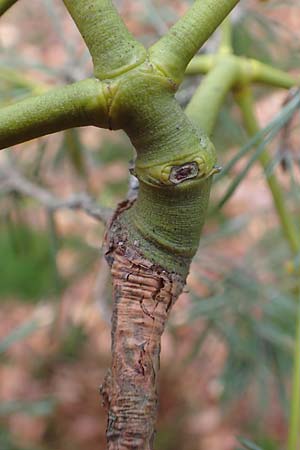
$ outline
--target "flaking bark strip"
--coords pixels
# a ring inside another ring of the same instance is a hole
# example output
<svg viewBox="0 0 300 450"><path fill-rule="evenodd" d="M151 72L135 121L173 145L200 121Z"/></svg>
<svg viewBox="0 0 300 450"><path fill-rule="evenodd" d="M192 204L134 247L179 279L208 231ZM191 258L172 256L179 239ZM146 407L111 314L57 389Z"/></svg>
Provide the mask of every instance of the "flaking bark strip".
<svg viewBox="0 0 300 450"><path fill-rule="evenodd" d="M169 273L140 256L135 249L129 247L122 241L117 244L114 236L114 243L109 245L107 256L112 270L114 300L112 322L112 366L101 388L104 404L108 411L107 437L108 445L108 450L153 450L157 409L157 379L159 366L161 339L171 307L182 291L184 284L183 278L173 273Z"/></svg>

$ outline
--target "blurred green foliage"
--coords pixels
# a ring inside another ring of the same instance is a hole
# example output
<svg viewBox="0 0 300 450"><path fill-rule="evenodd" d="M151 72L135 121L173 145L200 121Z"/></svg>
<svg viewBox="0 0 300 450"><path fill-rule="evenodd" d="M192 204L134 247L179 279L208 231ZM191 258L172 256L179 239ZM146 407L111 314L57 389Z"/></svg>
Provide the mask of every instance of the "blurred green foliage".
<svg viewBox="0 0 300 450"><path fill-rule="evenodd" d="M58 350L59 356L58 354L59 359L65 361L69 361L76 360L79 358L87 339L86 331L82 325L71 324L67 329L65 334L60 344L60 349Z"/></svg>
<svg viewBox="0 0 300 450"><path fill-rule="evenodd" d="M55 277L54 270L51 258L49 235L40 231L35 231L25 225L2 225L0 227L0 252L1 256L0 285L0 298L11 297L22 298L27 301L35 301L46 295L54 294L56 290L55 285Z"/></svg>
<svg viewBox="0 0 300 450"><path fill-rule="evenodd" d="M0 448L4 450L42 450L35 447L26 447L18 445L15 443L13 438L9 432L7 431L5 427L0 427Z"/></svg>

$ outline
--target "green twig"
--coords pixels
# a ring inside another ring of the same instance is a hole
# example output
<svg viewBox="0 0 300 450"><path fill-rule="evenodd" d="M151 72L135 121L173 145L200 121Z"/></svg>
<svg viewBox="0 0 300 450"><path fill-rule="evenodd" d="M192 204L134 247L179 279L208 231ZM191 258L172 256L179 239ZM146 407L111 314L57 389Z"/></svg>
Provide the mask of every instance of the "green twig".
<svg viewBox="0 0 300 450"><path fill-rule="evenodd" d="M232 54L233 50L232 45L232 24L231 20L229 16L227 16L221 25L221 44L219 48L219 53L222 54Z"/></svg>
<svg viewBox="0 0 300 450"><path fill-rule="evenodd" d="M188 75L192 75L205 74L213 68L215 64L216 59L215 55L198 55L200 56L195 56L191 61L187 67L186 70L185 74Z"/></svg>
<svg viewBox="0 0 300 450"><path fill-rule="evenodd" d="M300 235L290 214L286 207L285 200L280 186L274 173L266 179L272 195L275 207L285 235L288 241L290 247L293 254L298 254L300 250ZM254 107L253 98L251 90L247 85L236 93L236 99L240 107L242 113L244 124L249 136L253 136L260 131L260 130L254 111ZM260 154L259 159L264 170L268 169L271 162L271 158L267 150L265 148Z"/></svg>
<svg viewBox="0 0 300 450"><path fill-rule="evenodd" d="M0 16L4 14L7 10L17 2L17 0L0 0Z"/></svg>
<svg viewBox="0 0 300 450"><path fill-rule="evenodd" d="M237 78L237 82L244 83L256 82L272 86L273 87L288 89L300 85L300 78L297 78L281 70L277 69L253 59L238 56L230 54L228 45L226 44L222 51L222 44L218 55L200 55L193 58L186 70L187 75L205 74L217 65L225 64L229 60L235 60L235 64L239 67L239 75Z"/></svg>
<svg viewBox="0 0 300 450"><path fill-rule="evenodd" d="M107 108L102 85L97 79L89 79L65 87L54 89L42 95L28 98L13 105L0 109L0 121L1 125L0 144L1 149L41 136L74 127L93 125L108 127L107 120Z"/></svg>
<svg viewBox="0 0 300 450"><path fill-rule="evenodd" d="M228 0L220 2L213 0L196 0L192 6L187 12L169 31L169 32L150 48L150 58L162 71L177 82L181 82L188 64L200 48L239 1L240 0Z"/></svg>
<svg viewBox="0 0 300 450"><path fill-rule="evenodd" d="M101 79L111 78L138 65L146 59L146 51L142 44L137 41L129 32L113 4L111 0L64 0L65 5L72 16L92 56L95 76Z"/></svg>
<svg viewBox="0 0 300 450"><path fill-rule="evenodd" d="M259 61L251 59L253 60L248 60L248 64L252 66L250 70L252 73L252 81L257 82L263 83L275 87L288 89L295 86L299 86L300 82L300 77L296 78L281 70L274 68Z"/></svg>
<svg viewBox="0 0 300 450"><path fill-rule="evenodd" d="M212 132L221 107L228 92L229 92L236 81L238 73L238 67L233 59L229 60L229 59L222 64L216 66L203 80L200 86L196 91L194 95L186 109L186 113L191 119L195 123L203 129L206 133L211 134Z"/></svg>

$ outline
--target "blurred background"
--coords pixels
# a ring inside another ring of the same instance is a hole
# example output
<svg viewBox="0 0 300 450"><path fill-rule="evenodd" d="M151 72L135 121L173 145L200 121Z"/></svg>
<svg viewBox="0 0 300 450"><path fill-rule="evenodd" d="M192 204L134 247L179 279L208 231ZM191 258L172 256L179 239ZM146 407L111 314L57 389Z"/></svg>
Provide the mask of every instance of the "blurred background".
<svg viewBox="0 0 300 450"><path fill-rule="evenodd" d="M0 450L79 450L105 447L106 419L98 390L110 363L110 327L111 293L109 271L100 251L105 227L102 219L125 197L128 189L128 165L134 154L128 138L121 132L110 132L91 127L83 129L75 129L38 139L0 152ZM251 147L231 171L215 183L211 200L211 211L204 230L199 251L193 263L186 290L174 308L162 345L159 421L156 450L230 450L240 448L271 450L283 448L286 439L296 307L293 295L293 277L289 276L290 261L289 250L279 225L265 180L266 176L254 159L250 169L241 177L241 172L255 152ZM21 0L0 20L0 102L1 106L44 91L49 88L85 78L92 74L91 60L84 43L60 0ZM300 5L298 0L262 2L243 0L234 16L234 46L237 53L253 57L295 74L300 74ZM287 91L255 87L257 111L262 128L279 117L281 126L266 140L272 153L272 170L278 175L288 206L298 224L300 217L300 158L299 101L290 120L280 111L287 100ZM120 0L115 2L130 29L145 45L149 45L165 32L192 2L169 0ZM248 141L230 94L222 110L213 139L218 151L220 165L226 165ZM187 78L177 95L184 107L200 80L201 76ZM233 182L237 188L222 208L214 208ZM217 32L202 51L214 51L218 41ZM257 447L246 441L238 442L239 435L255 442Z"/></svg>

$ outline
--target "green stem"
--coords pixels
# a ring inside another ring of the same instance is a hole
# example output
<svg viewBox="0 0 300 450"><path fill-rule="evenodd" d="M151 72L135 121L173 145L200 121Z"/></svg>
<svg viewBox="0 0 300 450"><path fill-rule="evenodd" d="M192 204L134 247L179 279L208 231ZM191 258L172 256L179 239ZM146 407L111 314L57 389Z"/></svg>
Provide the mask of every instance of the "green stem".
<svg viewBox="0 0 300 450"><path fill-rule="evenodd" d="M236 81L243 84L253 82L261 83L275 87L287 89L295 86L299 86L300 80L285 72L262 63L256 60L228 54L229 52L229 48L227 44L223 44L226 46L221 47L219 51L219 55L200 55L193 58L186 70L186 75L195 75L209 72L215 65L224 63L228 58L232 59L234 58L239 68L240 73Z"/></svg>
<svg viewBox="0 0 300 450"><path fill-rule="evenodd" d="M248 60L248 62L252 67L252 74L251 81L259 82L270 85L276 87L288 89L295 86L299 86L300 82L300 78L297 79L285 72L260 62L256 60Z"/></svg>
<svg viewBox="0 0 300 450"><path fill-rule="evenodd" d="M17 2L17 0L0 0L0 16L4 14L7 10Z"/></svg>
<svg viewBox="0 0 300 450"><path fill-rule="evenodd" d="M94 125L108 128L107 119L107 107L102 85L100 81L95 79L88 79L65 87L54 89L42 95L28 98L13 105L0 109L0 122L1 126L0 143L0 149L1 149L48 134L74 127Z"/></svg>
<svg viewBox="0 0 300 450"><path fill-rule="evenodd" d="M288 446L288 450L299 450L299 437L300 415L300 289L298 286L297 299L297 307L296 328L296 332L294 352L294 358L293 379L291 397L290 420L289 427Z"/></svg>
<svg viewBox="0 0 300 450"><path fill-rule="evenodd" d="M95 76L101 79L111 78L131 69L140 64L146 59L146 51L142 44L137 41L129 32L113 4L111 0L63 0L66 6L77 26L92 56Z"/></svg>
<svg viewBox="0 0 300 450"><path fill-rule="evenodd" d="M231 17L227 16L221 25L221 44L219 49L219 53L222 54L231 54L233 53L232 42L232 26Z"/></svg>
<svg viewBox="0 0 300 450"><path fill-rule="evenodd" d="M187 67L186 70L185 74L188 75L192 75L205 74L211 70L214 67L216 59L215 55L198 55L200 56L195 56L191 61Z"/></svg>
<svg viewBox="0 0 300 450"><path fill-rule="evenodd" d="M183 77L188 64L200 48L239 1L240 0L196 0L192 6L182 18L171 28L167 34L151 47L149 51L151 60L168 76L172 78L177 83L181 81Z"/></svg>
<svg viewBox="0 0 300 450"><path fill-rule="evenodd" d="M273 173L266 178L272 195L275 207L285 235L289 244L291 250L294 255L298 254L300 250L300 235L290 214L286 207L285 200L280 186L274 173ZM252 92L248 86L245 86L236 93L236 98L241 110L245 126L249 136L253 136L259 132L260 128L254 112L254 106ZM260 155L260 163L264 169L268 169L272 161L272 160L266 148Z"/></svg>
<svg viewBox="0 0 300 450"><path fill-rule="evenodd" d="M212 133L215 124L223 102L227 94L235 83L239 72L239 68L234 59L228 59L215 66L203 80L200 86L196 91L194 95L186 109L186 113L192 121L209 135Z"/></svg>
<svg viewBox="0 0 300 450"><path fill-rule="evenodd" d="M132 87L127 84L124 94L120 85L113 105L127 121L120 125L129 135L137 151L136 166L135 170L140 182L140 188L138 198L133 207L123 214L121 221L124 232L130 244L138 247L144 256L169 270L186 276L192 258L198 247L202 227L205 219L211 183L211 173L216 161L214 149L206 135L199 131L199 126L210 134L215 123L220 106L236 77L235 64L223 66L215 69L205 78L196 94L196 104L191 103L185 115L171 93L166 92L165 82L159 77L145 77L145 68L140 69L141 73L134 75ZM200 161L200 174L174 186L170 180L170 171L175 168L195 166L195 161ZM126 105L127 112L120 110L120 104ZM136 100L136 92L141 92L138 104ZM212 110L207 121L208 109ZM148 98L143 101L143 94ZM201 101L199 106L197 100Z"/></svg>
<svg viewBox="0 0 300 450"><path fill-rule="evenodd" d="M132 142L137 152L135 171L140 183L139 196L133 207L122 215L123 229L128 229L128 241L134 247L139 246L139 251L147 258L171 271L186 275L191 259L197 248L201 229L205 218L210 184L207 178L215 162L214 148L206 136L194 127L175 99L172 89L167 79L154 73L150 64L147 77L146 66L135 69L135 73L126 74L126 83L120 83L111 110L112 121L125 130ZM191 165L193 170L198 163L195 176L183 183L173 183L170 178L172 169L179 169L185 164Z"/></svg>

